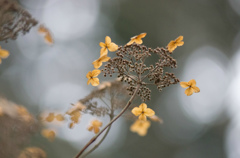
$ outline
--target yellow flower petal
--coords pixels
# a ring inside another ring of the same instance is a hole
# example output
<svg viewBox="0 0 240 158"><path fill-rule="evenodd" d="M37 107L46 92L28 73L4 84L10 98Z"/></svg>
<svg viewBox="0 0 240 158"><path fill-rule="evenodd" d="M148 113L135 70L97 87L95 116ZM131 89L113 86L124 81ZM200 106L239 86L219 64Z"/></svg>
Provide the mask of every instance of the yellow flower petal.
<svg viewBox="0 0 240 158"><path fill-rule="evenodd" d="M108 53L108 51L106 47L102 48L101 47L100 53L100 57L104 55L107 55Z"/></svg>
<svg viewBox="0 0 240 158"><path fill-rule="evenodd" d="M106 36L105 39L105 44L108 45L111 43L111 38L108 36Z"/></svg>
<svg viewBox="0 0 240 158"><path fill-rule="evenodd" d="M185 94L188 96L192 95L194 91L193 92L193 88L188 88L185 90Z"/></svg>
<svg viewBox="0 0 240 158"><path fill-rule="evenodd" d="M90 78L87 82L87 86L88 85L91 83L91 79Z"/></svg>
<svg viewBox="0 0 240 158"><path fill-rule="evenodd" d="M196 81L193 79L189 81L188 84L188 85L192 87L196 85Z"/></svg>
<svg viewBox="0 0 240 158"><path fill-rule="evenodd" d="M148 108L146 110L145 108L144 114L147 116L151 116L155 115L155 113L152 109Z"/></svg>
<svg viewBox="0 0 240 158"><path fill-rule="evenodd" d="M106 44L102 42L100 42L99 45L100 47L105 48L106 46Z"/></svg>
<svg viewBox="0 0 240 158"><path fill-rule="evenodd" d="M136 107L134 108L133 108L131 112L136 116L140 115L142 112L142 108Z"/></svg>
<svg viewBox="0 0 240 158"><path fill-rule="evenodd" d="M93 120L95 121L92 121L92 125L94 126L101 127L102 126L102 122L97 120Z"/></svg>
<svg viewBox="0 0 240 158"><path fill-rule="evenodd" d="M137 120L131 125L130 129L132 132L136 132L137 134L141 136L145 136L147 133L147 131L150 126L150 121L144 121L137 119L139 120Z"/></svg>
<svg viewBox="0 0 240 158"><path fill-rule="evenodd" d="M99 58L101 62L106 62L111 59L109 58L111 57L109 57L106 55L103 56Z"/></svg>
<svg viewBox="0 0 240 158"><path fill-rule="evenodd" d="M72 129L74 126L74 122L72 122L69 124L69 128Z"/></svg>
<svg viewBox="0 0 240 158"><path fill-rule="evenodd" d="M43 129L41 132L42 136L46 138L50 141L53 141L55 138L55 132L52 130L47 129Z"/></svg>
<svg viewBox="0 0 240 158"><path fill-rule="evenodd" d="M99 79L97 78L93 78L89 80L91 81L89 82L93 85L91 86L98 86L99 84Z"/></svg>
<svg viewBox="0 0 240 158"><path fill-rule="evenodd" d="M52 45L54 43L53 38L50 33L47 33L44 38L44 39L47 44Z"/></svg>
<svg viewBox="0 0 240 158"><path fill-rule="evenodd" d="M193 86L195 87L192 87L193 91L196 93L200 92L200 90L197 86Z"/></svg>
<svg viewBox="0 0 240 158"><path fill-rule="evenodd" d="M64 120L64 116L61 114L59 114L54 117L59 121L63 121Z"/></svg>
<svg viewBox="0 0 240 158"><path fill-rule="evenodd" d="M140 104L139 108L143 110L141 111L145 111L147 109L147 105L145 103L141 103L143 104Z"/></svg>
<svg viewBox="0 0 240 158"><path fill-rule="evenodd" d="M137 40L136 38L134 42L137 44L142 44L143 42L141 38L137 38Z"/></svg>
<svg viewBox="0 0 240 158"><path fill-rule="evenodd" d="M114 43L111 43L108 48L109 50L109 51L113 52L117 50L118 49L118 45Z"/></svg>
<svg viewBox="0 0 240 158"><path fill-rule="evenodd" d="M138 35L137 38L143 38L148 34L146 33L142 33Z"/></svg>
<svg viewBox="0 0 240 158"><path fill-rule="evenodd" d="M7 58L9 56L9 52L7 50L1 49L0 52L0 58Z"/></svg>
<svg viewBox="0 0 240 158"><path fill-rule="evenodd" d="M184 42L182 41L175 44L178 46L180 46L184 45Z"/></svg>
<svg viewBox="0 0 240 158"><path fill-rule="evenodd" d="M91 127L88 127L88 131L92 131L93 130L93 126L89 126Z"/></svg>
<svg viewBox="0 0 240 158"><path fill-rule="evenodd" d="M40 34L44 34L45 35L48 31L45 27L44 25L40 25L38 29L38 33Z"/></svg>
<svg viewBox="0 0 240 158"><path fill-rule="evenodd" d="M94 128L94 133L96 134L101 130L97 127Z"/></svg>
<svg viewBox="0 0 240 158"><path fill-rule="evenodd" d="M175 41L170 41L170 42L167 47L168 47L169 52L170 52L174 51L177 47L175 43Z"/></svg>
<svg viewBox="0 0 240 158"><path fill-rule="evenodd" d="M49 113L49 114L46 118L45 120L48 122L52 122L54 119L55 118L54 113Z"/></svg>
<svg viewBox="0 0 240 158"><path fill-rule="evenodd" d="M189 86L188 82L180 82L180 86L183 88L185 88L189 87Z"/></svg>
<svg viewBox="0 0 240 158"><path fill-rule="evenodd" d="M143 113L139 115L139 120L141 120L146 121L147 119L145 114Z"/></svg>
<svg viewBox="0 0 240 158"><path fill-rule="evenodd" d="M180 36L176 39L174 40L178 43L182 41L183 40L183 36Z"/></svg>
<svg viewBox="0 0 240 158"><path fill-rule="evenodd" d="M130 45L134 43L134 39L133 39L129 41L126 45Z"/></svg>
<svg viewBox="0 0 240 158"><path fill-rule="evenodd" d="M96 69L92 71L92 77L97 77L101 72L101 70L98 70Z"/></svg>
<svg viewBox="0 0 240 158"><path fill-rule="evenodd" d="M95 69L97 69L102 66L102 61L99 59L96 60L92 63Z"/></svg>
<svg viewBox="0 0 240 158"><path fill-rule="evenodd" d="M93 72L89 71L86 76L86 78L90 79L92 77L92 73Z"/></svg>

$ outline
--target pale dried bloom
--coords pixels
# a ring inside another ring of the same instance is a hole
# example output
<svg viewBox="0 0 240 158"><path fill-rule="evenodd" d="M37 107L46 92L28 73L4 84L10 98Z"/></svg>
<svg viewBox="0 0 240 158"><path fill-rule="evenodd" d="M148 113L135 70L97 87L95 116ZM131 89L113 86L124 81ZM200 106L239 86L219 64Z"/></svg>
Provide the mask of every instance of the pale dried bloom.
<svg viewBox="0 0 240 158"><path fill-rule="evenodd" d="M15 40L18 36L20 33L24 35L25 34L34 26L38 23L35 19L33 19L31 15L25 10L22 8L21 7L16 0L0 0L0 41L6 41L10 39Z"/></svg>

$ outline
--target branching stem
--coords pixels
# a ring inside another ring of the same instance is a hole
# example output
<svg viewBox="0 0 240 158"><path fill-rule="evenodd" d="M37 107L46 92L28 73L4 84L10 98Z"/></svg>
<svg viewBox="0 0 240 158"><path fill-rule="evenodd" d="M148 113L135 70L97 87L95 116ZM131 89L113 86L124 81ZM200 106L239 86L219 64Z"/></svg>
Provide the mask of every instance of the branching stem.
<svg viewBox="0 0 240 158"><path fill-rule="evenodd" d="M116 121L119 117L123 115L124 112L128 109L136 95L140 87L139 83L136 87L136 88L133 94L126 105L120 113L111 121L96 135L85 145L81 151L77 154L75 158L79 158L83 153L92 143L96 141L96 140L108 127L112 125L112 123Z"/></svg>

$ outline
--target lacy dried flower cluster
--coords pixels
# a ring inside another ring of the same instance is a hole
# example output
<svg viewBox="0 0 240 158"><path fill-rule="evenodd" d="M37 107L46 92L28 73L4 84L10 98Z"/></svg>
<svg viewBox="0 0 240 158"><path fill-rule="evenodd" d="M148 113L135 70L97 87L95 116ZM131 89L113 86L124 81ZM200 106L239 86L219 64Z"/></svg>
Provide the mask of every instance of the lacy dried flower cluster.
<svg viewBox="0 0 240 158"><path fill-rule="evenodd" d="M152 49L140 44L142 43L142 38L146 36L146 32L139 35L131 38L131 41L127 43L127 45L119 47L115 57L111 59L105 64L105 68L102 70L105 76L109 75L110 77L114 74L117 74L118 77L121 78L121 81L127 82L129 94L132 95L137 85L140 85L140 90L139 88L138 94L142 99L143 101L150 100L151 94L151 90L147 87L150 85L155 85L161 91L163 88L179 82L179 80L173 73L165 72L164 74L164 68L170 67L171 68L176 68L177 64L176 60L171 56L171 52L165 48L158 48ZM159 60L153 64L147 65L146 61L153 56Z"/></svg>
<svg viewBox="0 0 240 158"><path fill-rule="evenodd" d="M13 0L0 0L0 16L1 14L0 21L0 41L6 41L9 39L15 40L18 36L20 33L25 34L34 26L37 25L38 22L34 19L33 19L31 15L18 4L17 1Z"/></svg>

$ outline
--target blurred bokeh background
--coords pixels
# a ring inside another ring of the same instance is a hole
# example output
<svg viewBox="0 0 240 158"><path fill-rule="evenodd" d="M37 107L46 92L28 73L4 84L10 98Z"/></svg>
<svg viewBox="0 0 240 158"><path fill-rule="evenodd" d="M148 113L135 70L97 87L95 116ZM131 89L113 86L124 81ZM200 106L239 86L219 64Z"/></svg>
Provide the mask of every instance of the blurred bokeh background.
<svg viewBox="0 0 240 158"><path fill-rule="evenodd" d="M152 48L166 46L170 40L174 39L180 35L184 36L184 46L177 48L173 55L178 62L178 68L172 70L181 81L196 80L201 92L188 97L184 93L184 89L177 85L166 88L160 93L156 89L152 89L152 100L146 103L165 121L162 125L153 123L145 137L141 137L134 133L130 132L129 128L132 122L121 119L115 123L109 135L100 147L88 157L91 158L143 158L147 157L158 158L240 158L240 152L240 71L240 0L134 0L43 0L39 1L25 0L19 0L20 5L30 13L36 19L50 29L55 41L53 46L46 45L37 32L37 27L32 28L30 32L14 41L0 43L3 49L8 49L11 55L0 64L0 95L18 104L24 105L32 114L36 116L45 111L55 111L64 112L69 108L70 103L74 103L88 94L94 88L87 85L86 73L93 69L91 62L98 58L100 49L99 42L104 42L105 36L109 35L116 44L125 45L131 37L146 31L147 35L143 40L145 45ZM67 125L57 126L57 136L55 142L50 142L38 134L34 135L29 144L42 148L47 154L49 158L65 158L73 157L94 134L87 131L86 127L93 118L89 116L83 116L79 125L73 129L69 129ZM104 123L107 124L107 119L103 118Z"/></svg>

